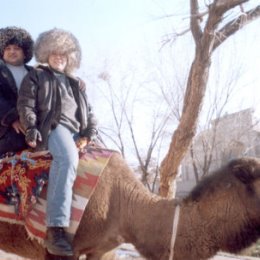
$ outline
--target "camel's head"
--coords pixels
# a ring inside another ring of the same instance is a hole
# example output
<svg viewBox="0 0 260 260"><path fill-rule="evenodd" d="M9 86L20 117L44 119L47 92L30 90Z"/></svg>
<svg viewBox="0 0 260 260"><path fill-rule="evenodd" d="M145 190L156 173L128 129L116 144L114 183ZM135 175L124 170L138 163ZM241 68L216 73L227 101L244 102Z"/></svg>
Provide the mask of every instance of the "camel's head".
<svg viewBox="0 0 260 260"><path fill-rule="evenodd" d="M237 204L243 200L242 204L253 210L259 214L259 220L260 218L260 159L248 157L233 160L219 170L209 176L205 178L195 187L187 198L187 201L191 202L200 201L210 201L210 203L219 201L223 206L223 203Z"/></svg>
<svg viewBox="0 0 260 260"><path fill-rule="evenodd" d="M222 242L222 250L232 252L237 252L241 249L246 247L260 238L260 159L254 158L246 158L246 157L231 161L226 165L214 173L203 179L193 190L185 200L185 203L190 207L196 208L201 219L208 219L208 223L218 223L218 230L222 230L221 235L226 238Z"/></svg>
<svg viewBox="0 0 260 260"><path fill-rule="evenodd" d="M249 198L247 199L254 199L254 200L256 204L256 211L258 208L260 212L260 159L256 158L246 157L245 158L241 158L236 160L231 161L228 166L228 167L234 175L240 182L244 184L246 194L248 194ZM239 193L242 197L242 191L241 189L241 193ZM251 203L253 202L252 200Z"/></svg>
<svg viewBox="0 0 260 260"><path fill-rule="evenodd" d="M246 184L251 184L256 181L259 180L260 180L260 159L256 158L246 157L238 159L237 159L230 162L228 166L235 175L239 180Z"/></svg>

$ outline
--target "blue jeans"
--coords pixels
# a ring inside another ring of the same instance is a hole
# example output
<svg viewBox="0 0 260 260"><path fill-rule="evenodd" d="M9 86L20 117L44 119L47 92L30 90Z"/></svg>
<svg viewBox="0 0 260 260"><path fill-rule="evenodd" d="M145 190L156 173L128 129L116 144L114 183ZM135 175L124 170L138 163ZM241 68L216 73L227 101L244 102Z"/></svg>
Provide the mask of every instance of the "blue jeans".
<svg viewBox="0 0 260 260"><path fill-rule="evenodd" d="M75 178L79 160L78 151L74 139L74 134L68 129L62 125L58 125L55 129L51 131L48 141L48 148L53 158L50 169L49 175L49 179L47 191L47 226L50 227L56 226L65 227L69 226L71 210L72 198L72 189Z"/></svg>

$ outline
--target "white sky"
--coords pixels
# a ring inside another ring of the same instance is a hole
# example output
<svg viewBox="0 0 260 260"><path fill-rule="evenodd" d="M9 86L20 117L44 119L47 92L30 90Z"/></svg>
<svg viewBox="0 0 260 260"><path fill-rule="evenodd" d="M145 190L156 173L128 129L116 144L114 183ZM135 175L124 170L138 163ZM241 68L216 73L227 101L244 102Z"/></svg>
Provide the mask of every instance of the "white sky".
<svg viewBox="0 0 260 260"><path fill-rule="evenodd" d="M129 57L126 58L132 59L131 53L146 46L146 48L158 52L162 36L168 33L172 33L177 27L180 31L188 21L189 1L185 0L176 0L172 1L166 0L47 0L43 1L27 0L13 0L9 1L1 1L1 27L13 25L20 26L28 30L32 35L34 39L43 31L56 27L68 30L75 34L81 43L83 55L83 65L90 68L103 61L107 57L120 53L120 55L130 53ZM255 74L258 74L259 67L260 19L259 19L232 38L232 42L242 42L242 48L237 47L239 54L244 53L245 62L249 65ZM170 19L159 19L161 16L174 14L174 17ZM260 2L257 0L249 1L254 5Z"/></svg>
<svg viewBox="0 0 260 260"><path fill-rule="evenodd" d="M134 42L139 30L147 25L155 23L152 21L156 16L164 14L163 8L169 10L173 9L169 1L163 0L158 1L144 0L54 0L39 1L29 0L14 0L10 1L2 1L1 6L1 26L17 25L29 30L35 39L40 32L56 27L63 28L72 31L80 40L84 54L88 57L101 51L103 52L111 49L117 48L122 39ZM152 30L156 33L156 24Z"/></svg>
<svg viewBox="0 0 260 260"><path fill-rule="evenodd" d="M136 66L139 61L143 71L147 64L143 64L146 53L152 56L160 55L159 49L163 34L183 30L188 22L189 8L189 1L185 0L71 0L46 0L42 1L28 0L1 1L1 27L12 26L21 26L30 32L34 39L42 32L56 27L65 29L70 31L78 38L81 45L83 54L82 69L87 77L96 77L100 72L100 68L105 68L104 60L113 60L114 71L118 71L132 63ZM242 66L245 73L238 83L237 91L232 103L227 108L228 112L233 112L242 108L260 104L260 78L259 74L260 62L260 18L238 33L220 47L220 55L215 54L222 70L220 75L224 77L230 67ZM173 47L175 67L181 69L181 63L192 59L194 48L188 46L192 40L186 38L186 44L181 42ZM98 96L95 92L95 86L90 85L89 90L96 99L93 106L99 106ZM168 19L160 19L162 16L175 15ZM252 5L257 5L258 0L251 0ZM164 51L164 58L168 57L167 51ZM246 88L241 87L246 85Z"/></svg>

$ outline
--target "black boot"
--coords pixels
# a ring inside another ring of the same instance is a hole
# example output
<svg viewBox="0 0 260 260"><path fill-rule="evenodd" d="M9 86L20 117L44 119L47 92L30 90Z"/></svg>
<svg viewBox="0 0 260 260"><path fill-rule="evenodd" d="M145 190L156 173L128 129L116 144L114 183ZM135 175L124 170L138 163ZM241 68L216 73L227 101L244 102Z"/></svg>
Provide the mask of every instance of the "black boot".
<svg viewBox="0 0 260 260"><path fill-rule="evenodd" d="M63 227L48 227L47 230L47 235L45 243L47 250L50 254L64 256L72 256L73 254L72 246L71 245L68 240L66 236L66 233Z"/></svg>

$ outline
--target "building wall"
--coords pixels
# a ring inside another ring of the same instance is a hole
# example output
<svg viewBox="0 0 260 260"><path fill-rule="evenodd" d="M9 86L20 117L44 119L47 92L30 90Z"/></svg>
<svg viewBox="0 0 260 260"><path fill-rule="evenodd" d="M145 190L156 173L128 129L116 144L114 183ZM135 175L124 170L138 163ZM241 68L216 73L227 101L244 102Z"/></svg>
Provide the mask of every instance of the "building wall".
<svg viewBox="0 0 260 260"><path fill-rule="evenodd" d="M192 148L193 146L193 159L189 150L180 167L180 176L177 181L177 186L176 197L184 197L196 184L193 164L195 164L198 171L199 179L215 170L233 158L244 156L253 156L257 157L260 156L260 135L259 120L256 118L252 109L248 109L218 118L212 121L210 128L200 133L194 138ZM209 171L205 171L207 162L209 165Z"/></svg>

